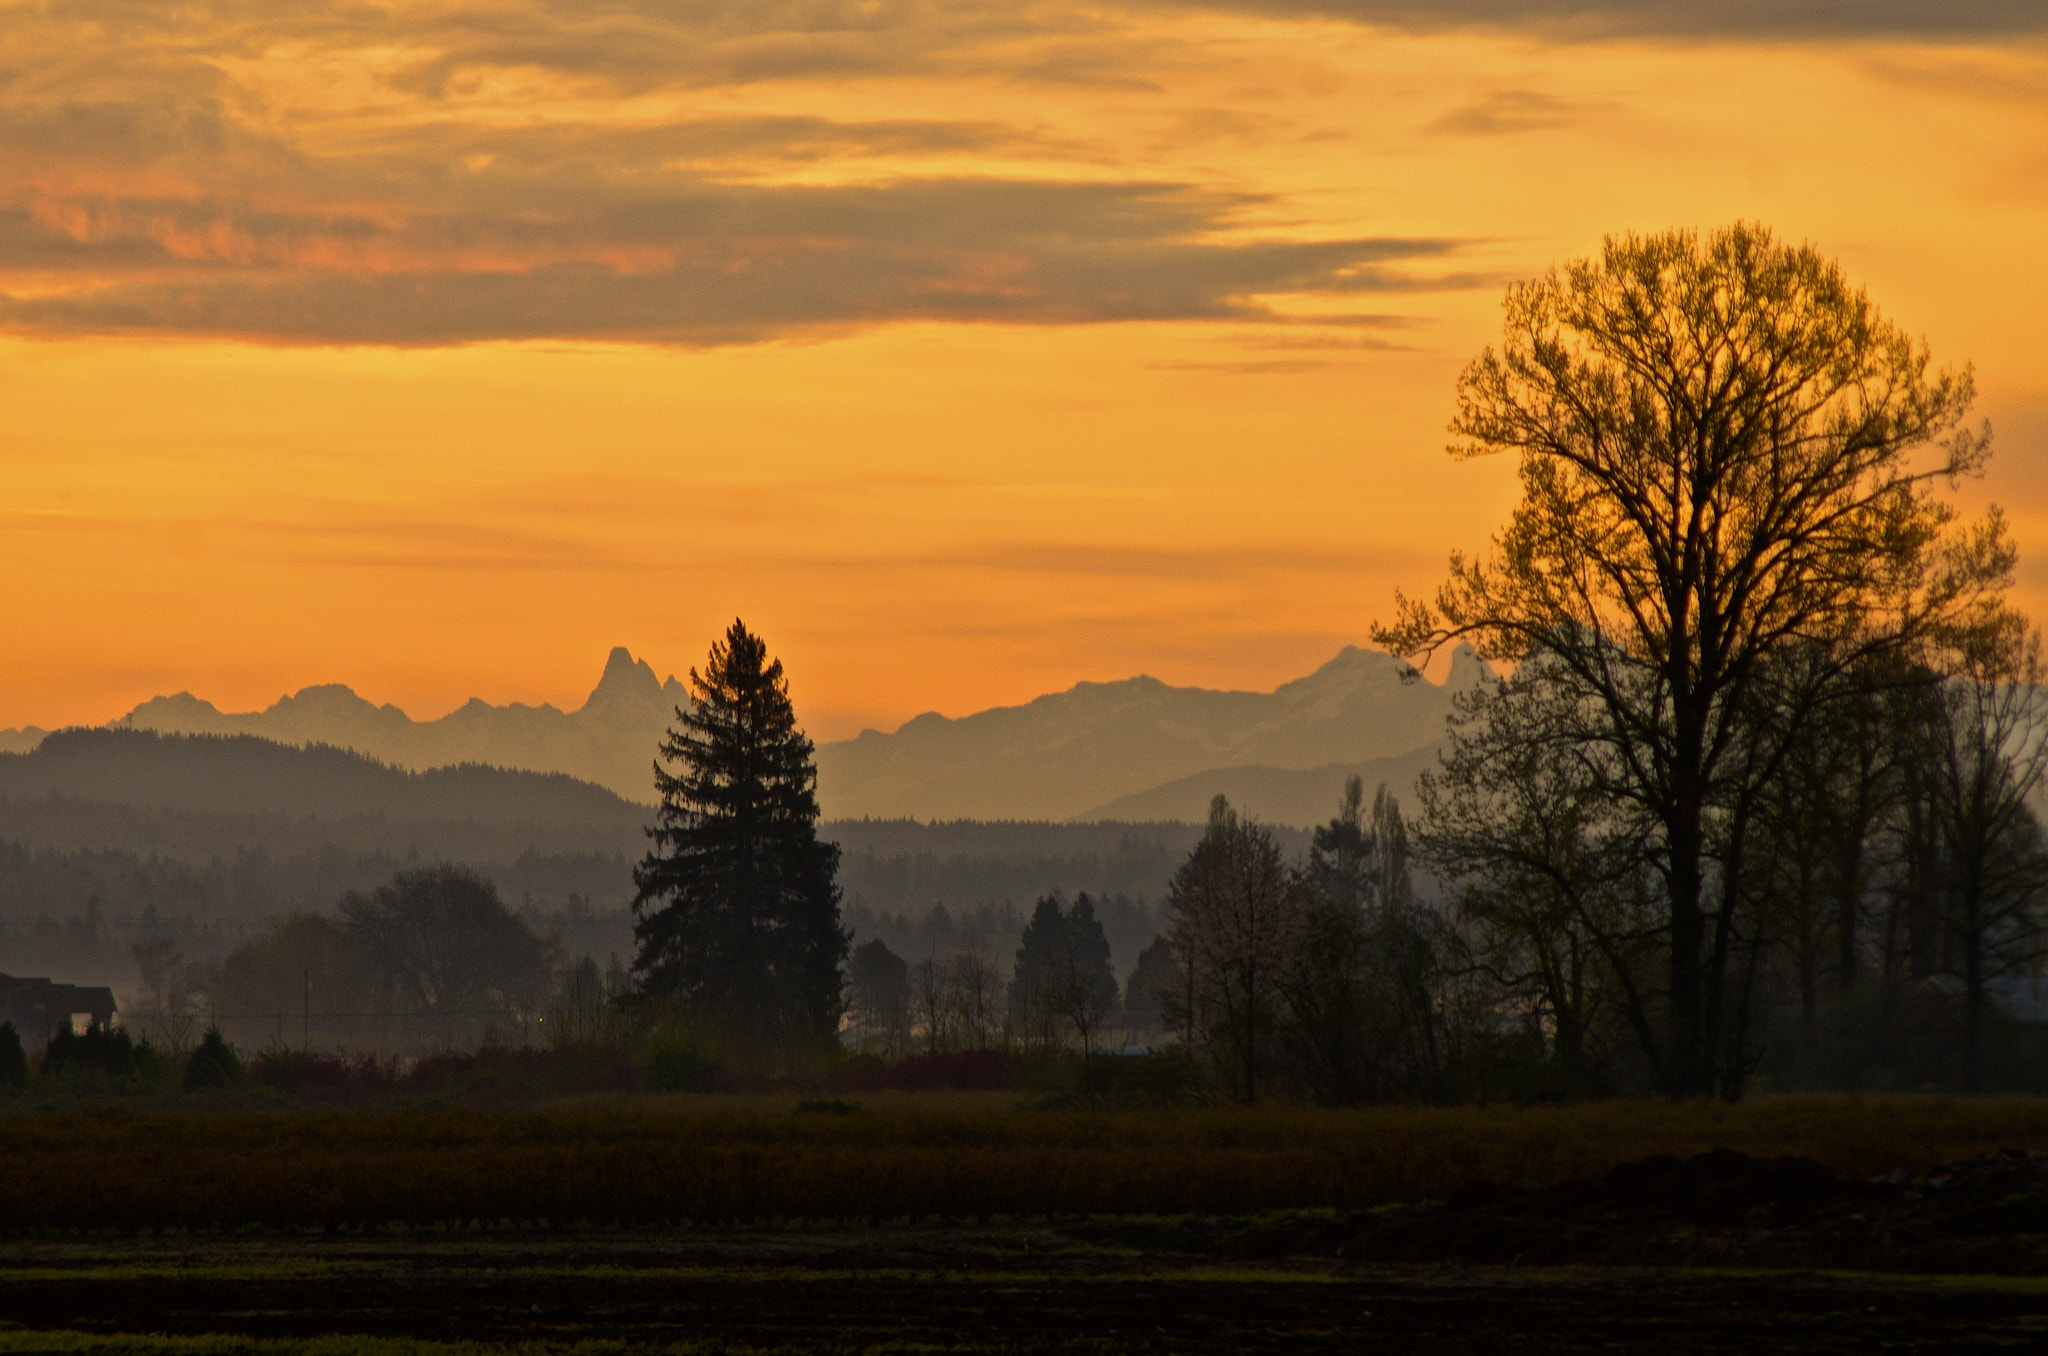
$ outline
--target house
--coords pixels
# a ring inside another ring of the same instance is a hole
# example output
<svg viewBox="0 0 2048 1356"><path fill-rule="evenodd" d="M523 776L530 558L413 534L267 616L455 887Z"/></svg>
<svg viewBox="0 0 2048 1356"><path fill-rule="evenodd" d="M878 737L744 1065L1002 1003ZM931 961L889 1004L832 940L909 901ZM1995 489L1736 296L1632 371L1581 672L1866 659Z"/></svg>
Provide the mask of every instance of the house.
<svg viewBox="0 0 2048 1356"><path fill-rule="evenodd" d="M105 986L80 986L54 982L46 978L18 978L0 974L0 1023L11 1022L29 1053L42 1049L63 1025L78 1028L80 1018L101 1026L110 1025L117 1008L110 988Z"/></svg>

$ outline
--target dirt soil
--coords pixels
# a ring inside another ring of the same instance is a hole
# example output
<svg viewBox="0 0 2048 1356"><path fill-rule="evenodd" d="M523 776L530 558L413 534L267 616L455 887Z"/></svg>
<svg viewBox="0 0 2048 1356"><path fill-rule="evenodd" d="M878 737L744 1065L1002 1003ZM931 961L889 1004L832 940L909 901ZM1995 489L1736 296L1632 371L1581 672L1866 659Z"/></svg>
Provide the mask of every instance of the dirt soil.
<svg viewBox="0 0 2048 1356"><path fill-rule="evenodd" d="M1046 1230L990 1230L811 1235L234 1241L196 1246L164 1243L19 1244L0 1248L0 1350L37 1350L40 1334L63 1332L120 1340L128 1352L149 1352L152 1338L227 1334L270 1341L340 1334L560 1348L595 1338L636 1348L803 1352L1288 1353L1385 1349L1416 1353L1651 1351L1667 1356L1715 1352L2002 1352L2048 1348L2048 1288L2029 1282L1627 1268L1381 1267L1343 1260L1177 1265L1161 1257L1078 1244Z"/></svg>
<svg viewBox="0 0 2048 1356"><path fill-rule="evenodd" d="M1542 1188L1476 1183L1444 1205L1359 1213L1305 1212L1240 1220L1118 1219L1001 1225L715 1230L48 1237L0 1240L0 1353L34 1351L47 1333L118 1339L129 1353L174 1352L176 1338L221 1334L276 1342L338 1334L562 1349L587 1340L724 1352L1296 1353L1384 1348L1406 1352L1951 1352L2048 1351L2048 1281L2042 1253L2048 1221L2048 1157L2012 1153L1878 1182L1846 1181L1807 1159L1758 1160L1719 1150L1690 1160L1644 1159L1595 1180Z"/></svg>
<svg viewBox="0 0 2048 1356"><path fill-rule="evenodd" d="M1995 1156L1946 1164L1918 1177L1903 1173L1872 1181L1845 1179L1808 1158L1758 1159L1723 1148L1685 1160L1657 1157L1619 1165L1603 1178L1544 1187L1472 1183L1445 1204L1321 1217L1283 1217L1215 1244L1243 1256L1321 1254L1387 1262L1550 1265L1572 1264L1854 1269L1934 1274L2048 1276L2048 1155L2009 1150Z"/></svg>

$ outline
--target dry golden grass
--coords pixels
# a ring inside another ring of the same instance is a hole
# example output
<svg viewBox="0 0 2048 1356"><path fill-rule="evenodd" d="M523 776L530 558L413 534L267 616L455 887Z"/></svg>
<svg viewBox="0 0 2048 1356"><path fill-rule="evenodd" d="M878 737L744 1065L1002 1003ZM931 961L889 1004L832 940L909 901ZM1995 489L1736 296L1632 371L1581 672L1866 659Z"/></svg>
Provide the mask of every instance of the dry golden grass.
<svg viewBox="0 0 2048 1356"><path fill-rule="evenodd" d="M1278 1106L1108 1113L1009 1110L987 1094L903 1094L850 1115L792 1115L789 1100L695 1098L531 1111L421 1110L202 1114L98 1108L0 1119L0 1228L443 1225L498 1221L613 1224L1105 1214L1244 1213L1276 1208L1359 1207L1444 1197L1471 1179L1546 1182L1601 1173L1619 1161L1726 1146L1761 1156L1808 1155L1846 1174L1870 1175L2013 1147L2048 1149L2048 1099L1766 1097L1738 1106L1635 1101L1560 1107L1313 1109Z"/></svg>

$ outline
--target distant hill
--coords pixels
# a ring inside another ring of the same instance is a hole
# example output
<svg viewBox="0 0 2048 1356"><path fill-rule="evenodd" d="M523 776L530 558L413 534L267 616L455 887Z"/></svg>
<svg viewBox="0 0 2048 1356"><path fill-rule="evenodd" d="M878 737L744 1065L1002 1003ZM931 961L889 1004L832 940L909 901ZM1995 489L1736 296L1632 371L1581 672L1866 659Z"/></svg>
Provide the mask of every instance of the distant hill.
<svg viewBox="0 0 2048 1356"><path fill-rule="evenodd" d="M1235 808L1267 824L1306 827L1327 822L1336 812L1345 781L1355 774L1363 779L1368 799L1383 783L1411 815L1415 811L1414 786L1417 775L1436 766L1443 740L1395 757L1293 770L1260 765L1212 769L1098 806L1079 818L1134 821L1203 819L1214 795L1224 794Z"/></svg>
<svg viewBox="0 0 2048 1356"><path fill-rule="evenodd" d="M612 835L634 830L646 821L646 810L605 789L561 774L518 771L468 764L415 772L332 746L294 747L247 735L167 735L135 729L70 729L49 735L30 753L0 755L0 798L66 797L156 809L239 816L270 815L332 819L373 816L402 820L439 820L569 827Z"/></svg>
<svg viewBox="0 0 2048 1356"><path fill-rule="evenodd" d="M227 713L188 692L153 698L111 724L115 727L183 734L252 735L292 745L324 744L353 750L404 769L422 770L469 763L565 774L606 787L623 797L645 803L654 801L652 769L657 747L688 692L676 678L658 679L652 667L622 647L612 650L600 679L581 709L566 713L549 704L494 706L477 699L434 721L416 721L394 705L375 705L340 684L307 687L259 712ZM0 732L0 747L17 746L33 732Z"/></svg>
<svg viewBox="0 0 2048 1356"><path fill-rule="evenodd" d="M1349 646L1315 673L1266 693L1172 687L1149 677L1079 685L1016 707L1000 708L957 719L924 714L889 735L875 731L818 749L821 800L828 817L1016 819L1202 819L1209 796L1188 789L1227 776L1233 785L1264 784L1251 770L1316 772L1273 805L1286 804L1286 823L1306 823L1328 816L1337 794L1322 795L1328 769L1409 755L1440 740L1454 694L1480 681L1487 669L1468 647L1460 647L1444 685L1417 678L1403 661L1384 653ZM1301 818L1311 798L1327 806Z"/></svg>

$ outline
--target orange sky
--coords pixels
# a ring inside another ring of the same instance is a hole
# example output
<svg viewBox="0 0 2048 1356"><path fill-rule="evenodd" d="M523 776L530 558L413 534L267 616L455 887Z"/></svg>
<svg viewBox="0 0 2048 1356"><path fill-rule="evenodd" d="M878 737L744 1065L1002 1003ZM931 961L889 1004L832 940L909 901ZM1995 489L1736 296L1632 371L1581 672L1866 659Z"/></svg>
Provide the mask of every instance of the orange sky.
<svg viewBox="0 0 2048 1356"><path fill-rule="evenodd" d="M955 714L1141 670L1177 682L1264 688L1304 672L1390 614L1391 591L1432 589L1450 547L1481 548L1511 504L1512 465L1454 463L1441 452L1457 369L1495 334L1503 283L1596 248L1603 233L1757 219L1833 255L1941 359L1974 362L1999 452L1969 501L2003 503L2022 543L2026 606L2048 616L2048 27L2001 0L1878 0L1815 32L1757 27L1749 4L1247 1L1199 6L823 0L809 6L367 5L314 17L306 5L85 6L1 4L0 350L6 529L0 556L0 726L105 721L153 694L187 688L236 710L327 680L431 718L471 697L578 705L614 643L679 672L739 613L784 656L811 731L829 739L933 709Z"/></svg>

